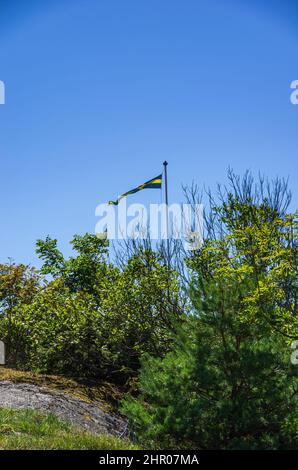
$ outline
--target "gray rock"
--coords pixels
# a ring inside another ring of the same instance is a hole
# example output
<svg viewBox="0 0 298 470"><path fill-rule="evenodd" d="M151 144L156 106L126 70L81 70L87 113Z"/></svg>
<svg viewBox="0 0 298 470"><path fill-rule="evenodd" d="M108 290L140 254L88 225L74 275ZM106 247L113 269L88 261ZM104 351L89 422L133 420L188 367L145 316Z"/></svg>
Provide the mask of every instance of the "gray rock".
<svg viewBox="0 0 298 470"><path fill-rule="evenodd" d="M63 393L54 391L33 385L22 383L14 383L10 381L0 381L0 407L19 409L33 409L41 412L54 414L62 420L70 423L76 428L96 434L106 433L123 437L127 435L127 424L123 418L115 414L104 411L97 405L88 403Z"/></svg>

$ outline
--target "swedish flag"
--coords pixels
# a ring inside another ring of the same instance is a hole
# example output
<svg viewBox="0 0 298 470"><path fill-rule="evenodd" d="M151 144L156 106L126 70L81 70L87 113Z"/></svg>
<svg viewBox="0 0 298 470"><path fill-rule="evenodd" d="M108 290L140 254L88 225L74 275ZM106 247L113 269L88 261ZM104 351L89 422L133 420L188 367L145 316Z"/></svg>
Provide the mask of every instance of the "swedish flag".
<svg viewBox="0 0 298 470"><path fill-rule="evenodd" d="M160 189L162 184L162 174L161 174L156 177L148 181L129 191L120 195L116 201L109 201L108 204L118 205L119 201L123 198L127 196L135 193L141 190L149 188L154 189Z"/></svg>

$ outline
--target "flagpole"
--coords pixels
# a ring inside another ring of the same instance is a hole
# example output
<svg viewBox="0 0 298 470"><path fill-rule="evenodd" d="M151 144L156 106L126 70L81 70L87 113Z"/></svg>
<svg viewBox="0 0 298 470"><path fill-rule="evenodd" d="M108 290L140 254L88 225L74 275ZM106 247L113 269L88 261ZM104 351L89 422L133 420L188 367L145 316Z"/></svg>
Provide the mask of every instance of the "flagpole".
<svg viewBox="0 0 298 470"><path fill-rule="evenodd" d="M168 188L167 171L167 167L168 163L169 162L165 161L163 163L164 168L165 184L165 194L166 214L166 233L167 249L168 267L170 267L170 254L169 235L169 222L168 203Z"/></svg>

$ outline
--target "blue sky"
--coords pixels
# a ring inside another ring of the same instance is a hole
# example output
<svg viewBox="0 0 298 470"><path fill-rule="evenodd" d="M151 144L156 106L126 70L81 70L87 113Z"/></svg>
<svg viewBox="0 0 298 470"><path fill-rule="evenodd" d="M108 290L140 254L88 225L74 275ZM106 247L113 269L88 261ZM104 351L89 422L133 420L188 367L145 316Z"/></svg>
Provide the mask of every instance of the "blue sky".
<svg viewBox="0 0 298 470"><path fill-rule="evenodd" d="M12 257L17 261L36 264L35 240L50 235L58 238L60 247L68 254L68 242L74 233L94 232L96 220L94 211L97 204L113 198L160 173L163 160L168 159L170 202L182 201L181 183L190 184L194 178L199 185L215 187L216 182L226 182L226 170L230 166L239 174L250 168L254 173L260 171L270 177L289 176L293 194L293 208L297 208L297 143L298 107L290 103L290 82L298 78L297 62L298 40L297 20L298 10L295 2L286 1L144 0L96 0L32 1L0 0L0 79L6 84L6 104L0 107L0 157L1 161L0 210L1 219L0 246L0 262ZM160 192L148 189L132 197L131 202L160 202Z"/></svg>

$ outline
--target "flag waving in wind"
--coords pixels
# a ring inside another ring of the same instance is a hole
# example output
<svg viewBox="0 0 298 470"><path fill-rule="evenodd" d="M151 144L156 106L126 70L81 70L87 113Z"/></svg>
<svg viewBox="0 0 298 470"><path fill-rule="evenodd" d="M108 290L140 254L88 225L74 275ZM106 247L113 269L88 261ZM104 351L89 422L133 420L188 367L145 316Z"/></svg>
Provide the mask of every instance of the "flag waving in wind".
<svg viewBox="0 0 298 470"><path fill-rule="evenodd" d="M108 204L118 205L119 201L123 198L131 194L133 194L141 190L149 188L154 189L159 189L161 188L162 180L162 174L161 174L156 177L148 181L129 191L120 195L116 201L109 201Z"/></svg>

